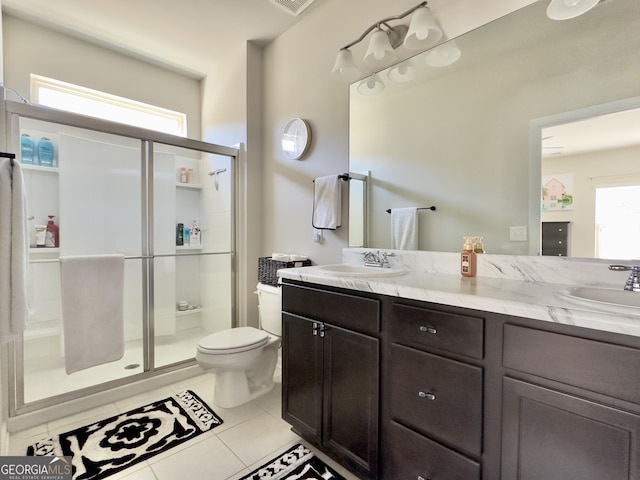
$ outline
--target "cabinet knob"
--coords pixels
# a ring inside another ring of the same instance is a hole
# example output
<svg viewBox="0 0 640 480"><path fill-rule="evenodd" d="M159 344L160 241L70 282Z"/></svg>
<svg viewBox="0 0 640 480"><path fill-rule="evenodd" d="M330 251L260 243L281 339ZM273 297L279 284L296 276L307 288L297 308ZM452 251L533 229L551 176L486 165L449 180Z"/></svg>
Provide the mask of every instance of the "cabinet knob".
<svg viewBox="0 0 640 480"><path fill-rule="evenodd" d="M433 335L437 334L437 330L435 327L431 326L420 326L419 328L420 332L428 333Z"/></svg>
<svg viewBox="0 0 640 480"><path fill-rule="evenodd" d="M419 391L418 396L421 398L425 398L432 401L435 400L436 400L436 398L435 394L429 392Z"/></svg>

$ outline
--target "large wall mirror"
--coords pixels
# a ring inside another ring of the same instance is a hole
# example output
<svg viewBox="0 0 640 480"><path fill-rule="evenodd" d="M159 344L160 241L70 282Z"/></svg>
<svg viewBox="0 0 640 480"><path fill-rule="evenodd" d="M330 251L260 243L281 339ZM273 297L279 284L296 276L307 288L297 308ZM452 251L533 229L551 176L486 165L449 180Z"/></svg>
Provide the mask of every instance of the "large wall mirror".
<svg viewBox="0 0 640 480"><path fill-rule="evenodd" d="M400 64L401 73L410 62L413 75L397 75L410 81L402 83L392 81L391 69L377 73L384 89L350 86L350 172L369 173L367 235L355 234L351 238L366 239L369 247L392 248L390 208L437 206L435 210L419 210L419 250L460 251L465 235L483 236L487 253L541 255L541 222L566 222L570 229L568 256L612 258L640 258L640 253L630 252L610 241L614 227L602 228L604 212L596 213L603 188L640 185L640 116L632 112L640 106L640 3L636 0L605 0L582 16L564 21L551 20L544 14L549 1L539 1L453 40L461 55L448 55L455 63L433 62L433 52L425 52ZM619 204L613 211L625 211ZM358 219L350 224L363 225Z"/></svg>

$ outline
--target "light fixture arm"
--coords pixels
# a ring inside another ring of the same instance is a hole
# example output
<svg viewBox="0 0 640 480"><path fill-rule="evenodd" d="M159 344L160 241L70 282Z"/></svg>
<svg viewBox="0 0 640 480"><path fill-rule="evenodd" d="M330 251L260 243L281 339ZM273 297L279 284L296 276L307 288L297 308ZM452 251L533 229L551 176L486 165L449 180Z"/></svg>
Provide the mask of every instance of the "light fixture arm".
<svg viewBox="0 0 640 480"><path fill-rule="evenodd" d="M400 20L406 17L414 12L419 8L428 6L428 1L423 1L423 2L403 13L399 15L385 18L379 21L372 25L357 39L341 48L341 50L347 49L363 41L366 36L371 32L376 29L380 28L380 25L383 24L387 27L393 32L393 27L390 27L387 22L396 20Z"/></svg>

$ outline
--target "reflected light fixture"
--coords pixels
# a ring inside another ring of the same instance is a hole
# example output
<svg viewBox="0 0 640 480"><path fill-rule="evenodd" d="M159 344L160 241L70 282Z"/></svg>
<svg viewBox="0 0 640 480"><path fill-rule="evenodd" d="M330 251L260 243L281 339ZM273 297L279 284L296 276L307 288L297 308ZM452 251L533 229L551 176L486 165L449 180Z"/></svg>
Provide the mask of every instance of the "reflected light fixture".
<svg viewBox="0 0 640 480"><path fill-rule="evenodd" d="M577 17L587 12L596 6L601 0L552 0L547 8L546 13L549 18L555 20L565 20Z"/></svg>
<svg viewBox="0 0 640 480"><path fill-rule="evenodd" d="M396 57L395 49L402 45L411 50L425 49L437 43L442 38L442 33L428 7L428 3L424 1L400 15L385 18L372 25L357 39L343 47L338 53L332 72L334 78L350 83L359 77L361 73L353 58L350 48L361 42L373 31L363 62L370 67L379 68L390 64ZM412 14L413 15L409 26L402 24L391 26L390 22L399 21Z"/></svg>
<svg viewBox="0 0 640 480"><path fill-rule="evenodd" d="M459 60L461 56L461 51L455 42L452 40L442 44L426 53L425 60L426 64L432 67L443 67L451 65Z"/></svg>
<svg viewBox="0 0 640 480"><path fill-rule="evenodd" d="M362 80L359 84L357 88L358 92L363 95L373 95L378 93L384 90L385 86L377 73L375 73L370 76Z"/></svg>
<svg viewBox="0 0 640 480"><path fill-rule="evenodd" d="M389 69L387 75L390 80L396 83L404 83L412 81L416 78L416 69L408 59L396 65Z"/></svg>

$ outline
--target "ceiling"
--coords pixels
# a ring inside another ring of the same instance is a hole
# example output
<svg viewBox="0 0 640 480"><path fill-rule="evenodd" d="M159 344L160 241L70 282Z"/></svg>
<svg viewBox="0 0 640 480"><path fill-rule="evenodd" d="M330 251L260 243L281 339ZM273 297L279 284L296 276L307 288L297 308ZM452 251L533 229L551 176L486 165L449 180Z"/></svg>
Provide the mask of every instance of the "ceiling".
<svg viewBox="0 0 640 480"><path fill-rule="evenodd" d="M36 0L1 0L2 9L9 14L51 27L124 52L157 62L198 78L203 77L216 68L216 59L223 58L223 53L234 48L240 48L249 40L262 44L266 44L294 25L299 20L312 12L324 0L317 0L296 17L267 0Z"/></svg>
<svg viewBox="0 0 640 480"><path fill-rule="evenodd" d="M597 116L583 120L545 128L542 131L542 158L562 157L596 151L636 146L640 145L640 109L632 109L620 112Z"/></svg>

